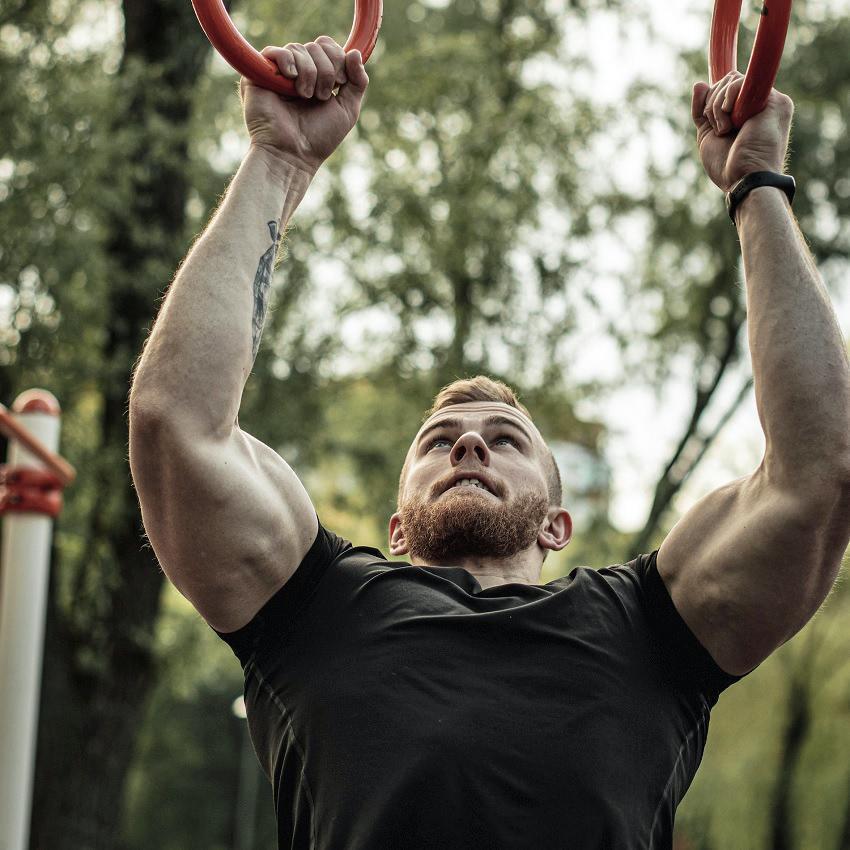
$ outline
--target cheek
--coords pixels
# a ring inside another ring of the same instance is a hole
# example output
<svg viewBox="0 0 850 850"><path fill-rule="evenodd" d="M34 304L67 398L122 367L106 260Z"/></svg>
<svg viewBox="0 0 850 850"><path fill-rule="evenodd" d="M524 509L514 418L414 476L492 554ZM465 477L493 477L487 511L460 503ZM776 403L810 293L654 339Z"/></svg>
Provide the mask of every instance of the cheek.
<svg viewBox="0 0 850 850"><path fill-rule="evenodd" d="M405 483L406 489L410 492L417 492L433 483L433 482L440 474L436 464L428 461L419 460L408 472Z"/></svg>
<svg viewBox="0 0 850 850"><path fill-rule="evenodd" d="M544 471L540 469L538 465L533 463L523 464L522 472L517 476L521 478L523 488L538 491L548 492L548 482Z"/></svg>

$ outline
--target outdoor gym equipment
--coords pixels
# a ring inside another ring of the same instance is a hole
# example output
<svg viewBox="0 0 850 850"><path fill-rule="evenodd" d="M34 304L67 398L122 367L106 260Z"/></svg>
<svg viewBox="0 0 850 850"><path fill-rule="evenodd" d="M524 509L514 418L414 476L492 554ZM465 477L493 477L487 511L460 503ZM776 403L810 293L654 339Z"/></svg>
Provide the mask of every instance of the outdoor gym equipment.
<svg viewBox="0 0 850 850"><path fill-rule="evenodd" d="M761 18L745 76L745 80L731 115L732 125L739 129L746 120L764 109L778 72L790 18L792 0L765 0L761 10ZM712 20L709 53L710 82L712 86L730 72L737 69L737 41L742 0L716 0Z"/></svg>
<svg viewBox="0 0 850 850"><path fill-rule="evenodd" d="M274 62L264 57L247 42L233 23L222 0L192 0L194 9L203 30L212 44L223 58L238 72L258 85L284 95L296 96L294 81L282 76ZM371 54L377 40L382 18L382 0L355 0L354 22L344 49L346 53L352 50L359 50L365 63Z"/></svg>
<svg viewBox="0 0 850 850"><path fill-rule="evenodd" d="M2 546L0 550L0 754L0 849L25 850L28 844L42 661L42 652L53 521L62 509L62 488L73 481L76 473L72 466L57 453L60 425L60 407L52 393L36 389L24 392L14 401L11 414L0 404L0 430L9 440L8 463L0 467L0 515L2 519Z"/></svg>

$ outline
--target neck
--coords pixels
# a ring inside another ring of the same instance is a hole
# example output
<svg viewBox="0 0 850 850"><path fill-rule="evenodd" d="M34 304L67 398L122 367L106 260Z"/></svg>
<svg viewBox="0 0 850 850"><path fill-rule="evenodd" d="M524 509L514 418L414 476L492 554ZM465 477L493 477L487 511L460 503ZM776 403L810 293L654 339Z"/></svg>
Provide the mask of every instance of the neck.
<svg viewBox="0 0 850 850"><path fill-rule="evenodd" d="M539 582L542 565L537 547L533 547L508 558L499 558L475 555L446 559L438 563L429 563L417 557L411 557L411 564L419 566L444 567L460 567L471 573L479 583L482 589L509 583L534 584Z"/></svg>

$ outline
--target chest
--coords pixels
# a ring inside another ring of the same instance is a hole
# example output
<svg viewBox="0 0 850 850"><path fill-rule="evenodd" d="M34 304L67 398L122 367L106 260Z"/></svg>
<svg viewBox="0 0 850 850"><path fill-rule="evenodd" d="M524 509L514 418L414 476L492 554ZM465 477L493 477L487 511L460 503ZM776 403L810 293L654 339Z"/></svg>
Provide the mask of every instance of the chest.
<svg viewBox="0 0 850 850"><path fill-rule="evenodd" d="M424 613L419 605L415 614L387 617L356 628L356 639L346 640L344 635L311 647L309 664L298 662L279 680L295 726L304 730L305 746L323 748L340 741L355 764L379 764L386 752L407 763L449 763L500 776L538 776L559 785L589 782L609 797L613 786L631 781L648 766L669 764L692 719L676 693L661 678L648 641L608 622L570 610L539 609L468 614L442 611Z"/></svg>

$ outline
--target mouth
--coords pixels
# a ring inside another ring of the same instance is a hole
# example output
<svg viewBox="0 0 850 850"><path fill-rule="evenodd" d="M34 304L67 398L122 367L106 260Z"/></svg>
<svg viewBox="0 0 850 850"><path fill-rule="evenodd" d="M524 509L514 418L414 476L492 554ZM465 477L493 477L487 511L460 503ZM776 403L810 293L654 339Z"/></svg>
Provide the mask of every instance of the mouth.
<svg viewBox="0 0 850 850"><path fill-rule="evenodd" d="M466 493L475 492L484 493L495 496L490 487L477 477L469 476L471 477L458 479L445 490L444 493L456 491L462 491Z"/></svg>

